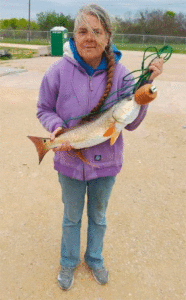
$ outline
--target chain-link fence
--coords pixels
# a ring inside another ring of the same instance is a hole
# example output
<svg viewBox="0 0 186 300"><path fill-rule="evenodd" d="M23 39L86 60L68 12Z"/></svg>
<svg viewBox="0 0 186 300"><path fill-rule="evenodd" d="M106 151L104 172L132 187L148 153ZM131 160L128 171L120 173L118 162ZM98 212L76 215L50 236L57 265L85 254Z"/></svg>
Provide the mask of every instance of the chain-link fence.
<svg viewBox="0 0 186 300"><path fill-rule="evenodd" d="M186 50L186 37L165 36L153 35L128 34L114 34L113 39L113 43L120 47L125 49L125 47L132 49L134 47L139 49L145 46L161 46L167 44L171 45L175 49ZM0 42L8 42L12 43L21 42L25 43L30 40L32 43L41 44L50 44L50 31L37 31L15 30L0 30ZM69 32L69 37L72 37L72 32Z"/></svg>
<svg viewBox="0 0 186 300"><path fill-rule="evenodd" d="M121 47L128 46L134 47L135 46L141 48L139 47L150 46L161 46L167 44L171 45L175 48L180 49L178 48L186 50L186 37L165 36L153 35L148 35L128 34L115 34L113 38L113 43Z"/></svg>
<svg viewBox="0 0 186 300"><path fill-rule="evenodd" d="M34 42L35 41L36 43L49 44L50 42L50 31L35 31L17 30L0 30L0 41L3 42L21 42L21 40L24 44L27 40L28 42L30 41Z"/></svg>

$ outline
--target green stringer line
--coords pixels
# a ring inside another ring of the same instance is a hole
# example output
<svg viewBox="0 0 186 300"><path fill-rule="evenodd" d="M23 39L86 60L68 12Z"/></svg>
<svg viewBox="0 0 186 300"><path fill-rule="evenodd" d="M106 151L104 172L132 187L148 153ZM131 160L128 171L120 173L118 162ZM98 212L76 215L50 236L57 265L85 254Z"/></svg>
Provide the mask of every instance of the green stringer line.
<svg viewBox="0 0 186 300"><path fill-rule="evenodd" d="M108 109L109 108L105 108L112 103L114 104L129 96L133 93L146 81L148 81L151 75L151 71L150 71L147 66L145 69L145 64L146 60L150 57L153 57L148 65L149 66L155 58L159 58L164 54L163 60L164 64L171 56L173 52L173 48L169 45L166 45L159 50L155 47L152 46L145 49L143 56L142 64L140 70L135 70L129 73L125 76L123 77L123 81L130 81L137 80L136 84L131 84L130 88L131 88L130 92L125 92L126 87L124 87L113 92L106 98L105 102L99 111L95 113L91 113L66 120L64 122L66 125L69 121L74 120L81 119L88 116L89 115L99 114ZM106 102L109 98L120 91L123 91L123 94L115 99L107 103ZM127 77L137 72L141 72L141 75L134 77L131 79L127 79ZM150 51L155 50L151 54L147 55L147 53L150 49ZM128 85L126 89L129 89Z"/></svg>

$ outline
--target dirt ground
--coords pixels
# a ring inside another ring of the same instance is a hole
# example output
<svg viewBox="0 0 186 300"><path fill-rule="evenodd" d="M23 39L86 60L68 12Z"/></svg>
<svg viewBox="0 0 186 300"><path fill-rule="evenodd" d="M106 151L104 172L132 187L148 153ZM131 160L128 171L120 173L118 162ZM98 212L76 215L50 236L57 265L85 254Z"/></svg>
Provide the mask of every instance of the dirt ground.
<svg viewBox="0 0 186 300"><path fill-rule="evenodd" d="M36 103L41 79L48 67L60 58L52 57L38 57L33 59L1 62L1 66L25 68L27 72L9 75L0 77L0 117L1 121L0 176L1 185L0 228L0 300L22 300L31 299L40 300L57 299L69 300L181 300L186 299L186 228L185 224L186 212L186 86L186 55L173 54L171 58L164 66L164 72L155 82L158 89L158 97L149 107L148 113L144 121L136 131L132 132L123 131L125 142L125 162L114 187L107 213L108 226L105 241L104 256L106 265L110 273L110 282L105 286L101 286L96 283L83 261L86 244L87 217L85 208L83 219L81 245L81 263L75 272L75 280L73 288L67 292L62 291L57 285L57 275L59 268L61 232L61 225L63 210L60 187L57 178L57 174L53 169L53 153L49 153L40 166L34 145L27 139L27 135L49 136L36 118ZM139 69L143 56L143 52L130 52L124 51L122 61L130 70Z"/></svg>

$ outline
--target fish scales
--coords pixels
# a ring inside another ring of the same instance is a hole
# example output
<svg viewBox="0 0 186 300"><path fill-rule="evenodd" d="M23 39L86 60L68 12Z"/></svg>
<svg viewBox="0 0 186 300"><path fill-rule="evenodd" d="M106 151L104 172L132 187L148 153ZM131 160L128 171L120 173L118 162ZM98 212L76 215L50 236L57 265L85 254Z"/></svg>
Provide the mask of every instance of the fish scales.
<svg viewBox="0 0 186 300"><path fill-rule="evenodd" d="M106 141L110 137L104 137L103 135L110 125L114 123L115 121L113 117L112 118L112 113L113 109L109 111L108 111L101 116L97 119L89 123L86 123L82 125L76 127L72 130L66 132L57 138L55 140L52 146L52 148L57 146L61 144L61 143L65 141L69 141L72 147L76 149L79 149L93 146L99 143Z"/></svg>

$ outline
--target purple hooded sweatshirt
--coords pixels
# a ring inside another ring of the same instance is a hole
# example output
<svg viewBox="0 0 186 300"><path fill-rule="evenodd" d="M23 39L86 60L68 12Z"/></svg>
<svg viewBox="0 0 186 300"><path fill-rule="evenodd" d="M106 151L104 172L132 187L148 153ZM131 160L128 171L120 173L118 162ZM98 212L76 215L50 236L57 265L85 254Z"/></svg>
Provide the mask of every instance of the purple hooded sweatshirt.
<svg viewBox="0 0 186 300"><path fill-rule="evenodd" d="M51 66L44 76L41 84L39 96L37 116L40 121L46 130L52 132L60 126L68 128L76 125L80 120L72 120L67 123L63 122L69 119L88 114L96 106L104 92L106 86L107 78L106 70L96 70L92 76L89 76L85 70L74 57L74 55L70 48L68 41L64 48L64 56ZM86 181L100 177L115 176L121 169L123 161L123 138L121 133L114 145L110 146L110 140L100 144L83 150L83 155L92 165L83 162L79 157L70 155L67 151L60 152L56 152L54 158L54 166L55 170L68 177ZM115 67L112 86L111 93L125 87L125 91L131 91L131 86L134 82L132 75L128 77L129 81L123 81L123 77L130 72L121 63L117 62ZM124 128L131 131L137 128L144 118L146 114L148 104L140 107L139 116L131 123ZM108 103L120 96L123 93L120 91L108 98Z"/></svg>

